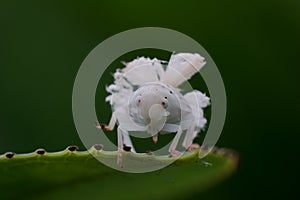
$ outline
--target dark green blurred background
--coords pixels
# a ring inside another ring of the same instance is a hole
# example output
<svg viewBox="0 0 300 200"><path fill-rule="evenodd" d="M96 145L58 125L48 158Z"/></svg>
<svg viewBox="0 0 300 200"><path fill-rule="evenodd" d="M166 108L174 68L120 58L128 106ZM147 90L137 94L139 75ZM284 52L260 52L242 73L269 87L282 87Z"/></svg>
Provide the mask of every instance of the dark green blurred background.
<svg viewBox="0 0 300 200"><path fill-rule="evenodd" d="M235 149L240 155L240 166L233 177L195 198L218 199L289 198L296 194L296 181L300 178L298 171L299 150L297 146L299 142L299 97L300 17L300 0L232 1L217 0L205 1L105 1L9 1L1 0L0 7L0 102L1 107L0 132L0 152L13 151L18 153L32 151L40 147L53 151L64 149L68 145L74 144L84 149L75 130L72 117L71 101L73 84L77 71L87 54L102 41L115 34L128 29L147 26L156 26L174 29L188 35L196 40L208 51L220 70L226 87L228 106L227 121L217 146Z"/></svg>

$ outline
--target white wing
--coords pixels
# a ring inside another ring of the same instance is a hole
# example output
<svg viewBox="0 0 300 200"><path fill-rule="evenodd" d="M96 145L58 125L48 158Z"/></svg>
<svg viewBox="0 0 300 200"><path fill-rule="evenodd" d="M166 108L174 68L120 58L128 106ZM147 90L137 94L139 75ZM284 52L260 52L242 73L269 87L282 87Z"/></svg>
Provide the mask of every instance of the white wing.
<svg viewBox="0 0 300 200"><path fill-rule="evenodd" d="M114 74L115 80L114 84L109 85L106 89L111 95L110 95L106 97L106 101L108 101L112 106L114 111L121 107L128 105L129 100L130 96L133 92L133 88L129 83L124 80L122 73L121 73L118 71Z"/></svg>
<svg viewBox="0 0 300 200"><path fill-rule="evenodd" d="M134 90L140 86L146 83L151 82L158 82L164 75L164 70L162 66L161 61L157 59L153 59L141 57L130 62L125 64L125 68L121 69L117 69L117 70L114 74L115 79L114 84L108 86L106 89L110 94L106 99L112 106L116 111L119 107L123 107L128 105L129 99Z"/></svg>
<svg viewBox="0 0 300 200"><path fill-rule="evenodd" d="M192 54L193 53L180 53L176 54L173 54L171 57L165 73L161 81L165 83L169 84L176 88L178 86L189 79L197 72L206 64L203 57L196 53Z"/></svg>
<svg viewBox="0 0 300 200"><path fill-rule="evenodd" d="M193 91L188 93L184 95L184 97L191 107L192 109L192 113L194 117L196 123L196 127L200 129L204 128L205 125L207 121L205 117L204 118L203 108L207 107L210 103L210 99L204 94L199 91L195 90Z"/></svg>
<svg viewBox="0 0 300 200"><path fill-rule="evenodd" d="M131 62L127 63L125 68L124 69L124 77L133 85L139 86L149 82L155 82L159 81L162 76L163 76L164 72L163 68L161 64L161 61L157 59L153 59L142 57L137 59L136 59Z"/></svg>

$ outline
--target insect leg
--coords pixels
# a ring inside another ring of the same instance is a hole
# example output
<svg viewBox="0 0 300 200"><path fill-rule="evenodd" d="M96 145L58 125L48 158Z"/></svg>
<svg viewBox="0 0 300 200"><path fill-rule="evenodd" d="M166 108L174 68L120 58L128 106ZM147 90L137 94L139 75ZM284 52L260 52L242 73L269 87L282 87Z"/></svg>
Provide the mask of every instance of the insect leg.
<svg viewBox="0 0 300 200"><path fill-rule="evenodd" d="M180 137L182 133L182 130L180 126L169 148L170 157L171 156L179 156L181 153L178 151L176 151L176 147L179 141Z"/></svg>
<svg viewBox="0 0 300 200"><path fill-rule="evenodd" d="M98 129L103 129L108 131L112 131L114 128L117 121L116 114L117 113L113 112L110 120L109 125L103 124L99 124L97 121L96 126Z"/></svg>
<svg viewBox="0 0 300 200"><path fill-rule="evenodd" d="M193 144L193 140L195 137L195 133L194 135L195 130L195 126L190 126L187 131L185 138L182 145L187 150L191 151L191 150L199 148L199 145L197 144Z"/></svg>
<svg viewBox="0 0 300 200"><path fill-rule="evenodd" d="M122 134L123 138L124 145L127 147L130 147L130 151L135 153L136 152L131 141L130 137L128 133L128 131L126 131L123 129L121 129Z"/></svg>
<svg viewBox="0 0 300 200"><path fill-rule="evenodd" d="M117 129L117 133L118 151L117 161L117 165L121 168L123 167L122 161L123 153L123 143L122 132L123 132L121 128L120 129L120 125Z"/></svg>

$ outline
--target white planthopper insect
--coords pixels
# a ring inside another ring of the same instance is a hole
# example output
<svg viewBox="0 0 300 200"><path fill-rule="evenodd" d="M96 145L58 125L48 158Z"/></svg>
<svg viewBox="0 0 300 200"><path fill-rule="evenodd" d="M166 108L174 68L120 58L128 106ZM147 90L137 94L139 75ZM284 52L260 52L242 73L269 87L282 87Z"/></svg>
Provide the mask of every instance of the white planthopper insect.
<svg viewBox="0 0 300 200"><path fill-rule="evenodd" d="M207 121L204 117L203 108L207 107L210 103L210 99L204 94L199 91L194 90L183 95L178 87L193 76L197 72L206 64L205 59L197 53L178 53L172 55L165 70L164 68L165 62L157 59L153 59L142 57L136 59L131 62L125 64L125 68L117 69L114 75L115 81L105 89L111 94L105 98L110 103L113 111L111 119L108 125L101 124L97 124L97 128L108 130L112 130L118 122L117 134L118 136L118 153L117 164L122 168L122 154L124 146L134 152L136 151L133 146L128 132L133 131L144 131L150 134L155 144L158 140L158 133L176 133L176 134L169 148L170 156L177 156L182 154L175 149L182 134L185 133L185 137L182 146L188 150L200 147L196 144L193 144L193 140L205 125Z"/></svg>

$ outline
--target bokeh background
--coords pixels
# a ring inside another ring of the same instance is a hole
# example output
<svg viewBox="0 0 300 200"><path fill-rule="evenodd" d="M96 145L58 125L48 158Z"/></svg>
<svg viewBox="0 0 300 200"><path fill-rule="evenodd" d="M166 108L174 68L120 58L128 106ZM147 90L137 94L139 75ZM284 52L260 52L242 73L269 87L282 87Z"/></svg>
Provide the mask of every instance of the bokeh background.
<svg viewBox="0 0 300 200"><path fill-rule="evenodd" d="M296 192L299 173L299 95L300 19L300 1L294 0L240 1L236 0L186 1L37 1L8 1L2 0L0 6L0 154L10 151L18 153L29 152L41 147L51 151L61 150L70 145L76 145L84 149L76 132L72 117L71 97L73 84L77 71L87 54L102 41L119 32L133 28L149 26L155 26L173 29L188 35L199 42L209 53L216 63L222 75L227 94L228 108L226 123L217 146L235 149L240 155L240 166L232 177L221 184L203 193L196 195L190 199L206 198L215 199L260 199L264 198L281 199L291 198ZM105 113L110 111L106 108Z"/></svg>

